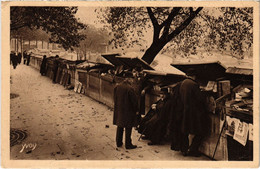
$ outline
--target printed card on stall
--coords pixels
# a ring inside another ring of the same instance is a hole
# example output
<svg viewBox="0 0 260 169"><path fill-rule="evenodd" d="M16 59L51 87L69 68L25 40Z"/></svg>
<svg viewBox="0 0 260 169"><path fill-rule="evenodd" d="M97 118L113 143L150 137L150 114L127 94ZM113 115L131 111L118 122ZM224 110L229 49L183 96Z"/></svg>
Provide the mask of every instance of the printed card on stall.
<svg viewBox="0 0 260 169"><path fill-rule="evenodd" d="M253 141L253 124L249 124L249 140L252 141Z"/></svg>
<svg viewBox="0 0 260 169"><path fill-rule="evenodd" d="M235 118L231 118L230 116L226 116L227 125L226 134L227 135L232 136L233 138L235 130L235 129L238 124L239 124L240 120Z"/></svg>
<svg viewBox="0 0 260 169"><path fill-rule="evenodd" d="M235 128L234 136L233 138L244 146L246 145L248 133L248 128L249 128L247 123L243 122L239 122L237 126Z"/></svg>

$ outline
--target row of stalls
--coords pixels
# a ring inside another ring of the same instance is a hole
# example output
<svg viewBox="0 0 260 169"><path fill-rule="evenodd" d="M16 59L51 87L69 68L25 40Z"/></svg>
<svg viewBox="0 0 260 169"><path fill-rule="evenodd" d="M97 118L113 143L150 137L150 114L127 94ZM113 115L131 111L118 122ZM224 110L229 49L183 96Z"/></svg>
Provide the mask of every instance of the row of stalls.
<svg viewBox="0 0 260 169"><path fill-rule="evenodd" d="M115 85L131 75L136 74L141 77L145 74L145 84L150 87L146 91L143 100L145 104L144 111L146 114L153 103L157 101L161 88L167 88L169 92L177 83L188 77L184 74L188 69L192 68L196 70L199 76L198 78L200 82L202 91L214 97L217 106L214 114L211 114L211 135L206 139L201 147L200 151L211 158L217 160L253 160L253 139L252 135L253 127L253 70L231 67L226 68L219 62L214 62L190 64L171 64L172 68L178 69L184 73L169 73L165 71L156 70L151 66L138 57L126 57L119 54L104 54L103 57L110 63L98 63L86 61L70 61L59 59L60 64L58 70L58 74L56 78L56 82L68 86L76 92L86 95L113 108L113 90ZM55 58L49 57L47 64L47 76L52 78L53 74L52 69L53 62ZM34 67L39 68L40 66L41 58L33 57L31 62Z"/></svg>
<svg viewBox="0 0 260 169"><path fill-rule="evenodd" d="M62 58L56 58L53 56L47 58L46 71L46 76L50 78L51 79L53 79L54 73L54 63L56 59L58 63L58 67L56 77L54 80L55 83L58 83L69 89L73 89L75 85L76 66L84 61L80 61L82 60L76 61L66 60ZM42 59L40 56L34 55L31 58L31 60L30 65L37 69L40 69L42 61Z"/></svg>

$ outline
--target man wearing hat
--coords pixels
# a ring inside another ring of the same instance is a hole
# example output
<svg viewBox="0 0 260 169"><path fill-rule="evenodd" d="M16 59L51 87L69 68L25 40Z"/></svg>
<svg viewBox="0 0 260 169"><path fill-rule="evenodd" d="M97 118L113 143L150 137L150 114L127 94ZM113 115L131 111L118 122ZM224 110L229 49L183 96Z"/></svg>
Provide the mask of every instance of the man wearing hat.
<svg viewBox="0 0 260 169"><path fill-rule="evenodd" d="M184 156L188 155L193 156L199 156L200 154L198 150L201 144L204 137L208 134L209 124L209 118L208 113L206 109L206 102L205 97L201 91L198 82L196 81L197 73L193 68L187 71L188 78L184 80L181 84L179 89L180 95L180 99L183 105L183 110L181 114L182 118L180 129L181 133L181 150ZM189 135L193 135L194 137L190 146L189 145Z"/></svg>
<svg viewBox="0 0 260 169"><path fill-rule="evenodd" d="M123 144L122 139L123 141L123 132L125 129L125 148L128 149L133 149L137 148L137 146L132 144L131 135L132 131L132 127L136 127L137 125L138 105L137 96L133 86L134 81L130 78L126 78L125 80L117 85L114 90L114 109L113 124L118 126L117 127L116 138L116 143L117 147L121 147Z"/></svg>

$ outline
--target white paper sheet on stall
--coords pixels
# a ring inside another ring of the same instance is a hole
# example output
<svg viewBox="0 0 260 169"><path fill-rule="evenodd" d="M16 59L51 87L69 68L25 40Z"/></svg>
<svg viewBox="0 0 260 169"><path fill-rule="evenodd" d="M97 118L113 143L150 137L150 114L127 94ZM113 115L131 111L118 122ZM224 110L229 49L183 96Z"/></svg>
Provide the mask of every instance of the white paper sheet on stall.
<svg viewBox="0 0 260 169"><path fill-rule="evenodd" d="M235 130L233 138L234 139L244 146L245 146L247 141L248 131L249 125L247 123L243 122L239 122L239 123L236 127L235 125Z"/></svg>
<svg viewBox="0 0 260 169"><path fill-rule="evenodd" d="M250 124L249 122L249 140L252 141L253 141L253 124Z"/></svg>
<svg viewBox="0 0 260 169"><path fill-rule="evenodd" d="M240 120L235 118L231 118L230 116L226 116L226 120L227 124L226 134L233 137L234 136L235 126L237 126L239 124Z"/></svg>

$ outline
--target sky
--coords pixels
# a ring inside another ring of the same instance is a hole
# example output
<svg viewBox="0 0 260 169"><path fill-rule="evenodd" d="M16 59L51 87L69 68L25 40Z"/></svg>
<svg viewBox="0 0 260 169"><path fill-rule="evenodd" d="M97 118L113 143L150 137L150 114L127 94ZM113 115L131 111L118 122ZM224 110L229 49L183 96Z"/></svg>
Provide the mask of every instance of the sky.
<svg viewBox="0 0 260 169"><path fill-rule="evenodd" d="M78 10L76 14L76 17L80 18L80 21L86 24L90 24L95 26L97 28L101 28L104 26L100 23L95 22L98 20L97 15L98 15L95 11L95 9L97 9L100 7L80 7L79 5ZM150 46L150 44L152 41L152 31L148 31L148 33L144 33L145 38L146 42L144 42L143 46ZM130 49L126 49L126 51L130 50L133 51L134 50L139 51L140 49L140 47L134 47ZM121 51L120 48L119 50Z"/></svg>
<svg viewBox="0 0 260 169"><path fill-rule="evenodd" d="M98 24L95 23L96 20L97 22L98 17L97 19L97 14L93 11L97 8L95 7L80 7L79 5L78 9L78 13L77 11L76 17L80 18L81 22L85 23L86 24L96 25L94 26L98 27L102 27L102 25Z"/></svg>

